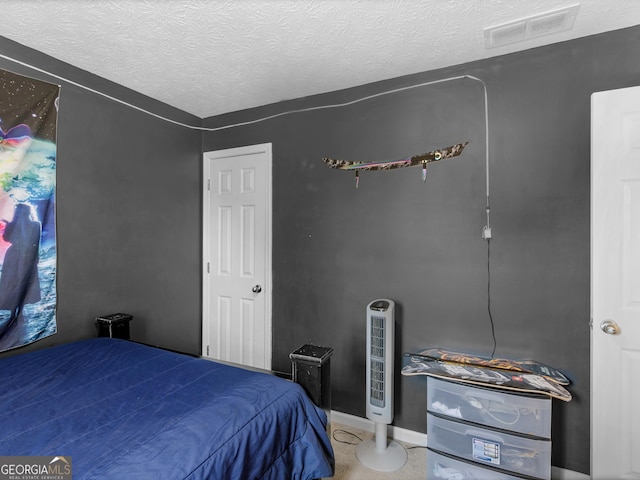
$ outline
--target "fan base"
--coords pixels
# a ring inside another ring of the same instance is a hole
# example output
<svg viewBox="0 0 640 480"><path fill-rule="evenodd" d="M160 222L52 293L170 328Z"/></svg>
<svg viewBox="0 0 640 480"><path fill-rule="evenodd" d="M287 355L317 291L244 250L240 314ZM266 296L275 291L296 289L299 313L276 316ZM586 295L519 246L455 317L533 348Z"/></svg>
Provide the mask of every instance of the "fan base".
<svg viewBox="0 0 640 480"><path fill-rule="evenodd" d="M381 442L375 442L372 440L365 440L356 447L356 456L361 463L367 467L377 471L388 472L396 471L404 466L407 460L407 452L401 445L394 441L390 441L386 448L381 450L378 444Z"/></svg>

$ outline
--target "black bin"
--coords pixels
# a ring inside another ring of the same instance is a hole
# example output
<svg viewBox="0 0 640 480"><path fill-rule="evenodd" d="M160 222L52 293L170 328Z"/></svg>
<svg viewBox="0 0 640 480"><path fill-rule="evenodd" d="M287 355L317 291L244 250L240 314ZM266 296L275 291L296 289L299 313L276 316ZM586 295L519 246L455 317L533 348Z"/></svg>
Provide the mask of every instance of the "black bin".
<svg viewBox="0 0 640 480"><path fill-rule="evenodd" d="M116 313L99 317L96 320L98 327L98 337L108 337L129 340L130 336L129 323L133 318L131 315L122 313Z"/></svg>
<svg viewBox="0 0 640 480"><path fill-rule="evenodd" d="M331 401L330 368L330 358L333 352L333 348L310 345L307 344L299 348L290 354L290 358L292 362L293 381L301 385L315 404L324 410L327 416L330 421ZM329 429L329 420L327 424L327 429Z"/></svg>

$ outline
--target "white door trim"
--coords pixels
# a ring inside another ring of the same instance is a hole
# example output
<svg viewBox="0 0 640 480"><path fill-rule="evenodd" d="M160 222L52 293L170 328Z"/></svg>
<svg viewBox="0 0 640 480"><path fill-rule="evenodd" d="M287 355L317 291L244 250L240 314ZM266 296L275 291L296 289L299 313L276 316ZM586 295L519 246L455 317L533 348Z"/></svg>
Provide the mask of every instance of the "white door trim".
<svg viewBox="0 0 640 480"><path fill-rule="evenodd" d="M210 197L210 186L209 181L210 175L209 160L226 157L257 154L264 153L266 162L265 175L266 187L265 224L266 228L265 251L265 280L261 290L265 296L265 336L264 341L266 361L265 369L270 370L272 361L272 143L266 143L205 152L203 154L203 189L202 204L203 214L202 275L202 346L201 356L208 357L207 347L210 336L209 325L205 320L210 316L210 284L209 267L212 261L206 247L211 240L211 227L210 223L211 215L209 207Z"/></svg>

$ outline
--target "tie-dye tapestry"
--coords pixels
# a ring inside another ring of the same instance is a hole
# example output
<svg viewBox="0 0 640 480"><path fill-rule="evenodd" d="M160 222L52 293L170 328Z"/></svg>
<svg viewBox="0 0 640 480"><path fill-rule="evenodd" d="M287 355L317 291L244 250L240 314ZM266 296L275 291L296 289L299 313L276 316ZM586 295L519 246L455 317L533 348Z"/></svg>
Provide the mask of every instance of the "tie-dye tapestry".
<svg viewBox="0 0 640 480"><path fill-rule="evenodd" d="M56 333L56 235L55 226L56 146L57 111L60 86L0 70L0 351L22 346Z"/></svg>

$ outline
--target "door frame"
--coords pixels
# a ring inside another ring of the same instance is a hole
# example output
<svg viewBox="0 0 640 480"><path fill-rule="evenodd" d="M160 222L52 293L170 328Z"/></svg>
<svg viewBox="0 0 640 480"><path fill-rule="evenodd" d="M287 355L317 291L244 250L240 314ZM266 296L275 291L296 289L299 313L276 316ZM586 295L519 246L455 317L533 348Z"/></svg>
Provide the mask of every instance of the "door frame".
<svg viewBox="0 0 640 480"><path fill-rule="evenodd" d="M209 206L210 202L210 161L215 159L236 156L259 154L264 154L265 164L265 277L262 291L265 296L265 337L264 341L266 361L266 369L270 370L272 363L272 235L273 231L272 222L273 213L272 200L272 166L273 162L272 149L272 143L258 144L204 152L202 159L203 164L202 211L202 286L201 357L208 357L206 349L210 333L210 324L204 320L209 319L210 311L210 280L209 273L211 260L206 246L210 244L212 228L210 222L211 218Z"/></svg>

